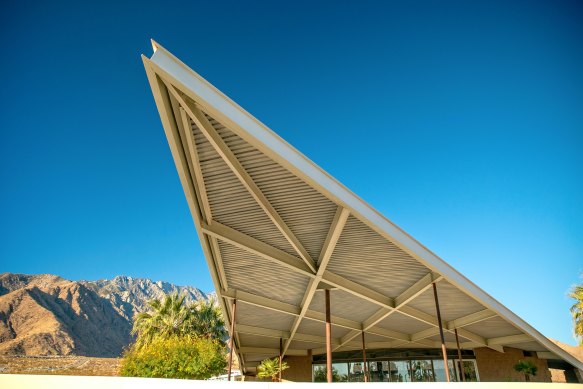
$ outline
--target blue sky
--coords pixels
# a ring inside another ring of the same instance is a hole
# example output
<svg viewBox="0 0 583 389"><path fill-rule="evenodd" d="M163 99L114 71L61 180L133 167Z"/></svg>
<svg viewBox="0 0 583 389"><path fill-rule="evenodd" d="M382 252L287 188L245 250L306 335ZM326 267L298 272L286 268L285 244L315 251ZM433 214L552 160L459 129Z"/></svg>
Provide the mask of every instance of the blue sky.
<svg viewBox="0 0 583 389"><path fill-rule="evenodd" d="M0 10L3 85L0 89L0 271L58 274L69 279L109 278L119 274L152 278L213 289L141 62L140 53L151 55L150 37L159 42L330 173L437 254L546 335L573 344L567 292L583 272L583 6L578 1L471 1L358 2L145 2L22 2L2 3Z"/></svg>

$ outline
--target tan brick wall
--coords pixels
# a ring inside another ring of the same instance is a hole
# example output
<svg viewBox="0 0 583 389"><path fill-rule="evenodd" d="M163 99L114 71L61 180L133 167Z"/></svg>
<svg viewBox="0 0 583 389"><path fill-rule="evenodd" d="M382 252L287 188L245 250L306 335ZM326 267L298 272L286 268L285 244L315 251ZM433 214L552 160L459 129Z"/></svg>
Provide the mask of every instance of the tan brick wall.
<svg viewBox="0 0 583 389"><path fill-rule="evenodd" d="M514 371L514 365L520 360L527 360L533 362L538 368L537 375L530 379L534 382L551 382L551 375L546 360L535 357L524 357L522 350L506 347L504 347L504 354L488 348L478 348L474 350L480 379L480 381L487 382L501 382L512 381L525 382L524 374Z"/></svg>
<svg viewBox="0 0 583 389"><path fill-rule="evenodd" d="M566 379L565 372L564 370L556 369L548 369L550 370L552 382L559 383L567 383Z"/></svg>
<svg viewBox="0 0 583 389"><path fill-rule="evenodd" d="M283 371L282 376L282 380L286 381L301 382L312 382L312 359L311 355L308 356L288 356L284 357L284 361L289 365L288 369Z"/></svg>

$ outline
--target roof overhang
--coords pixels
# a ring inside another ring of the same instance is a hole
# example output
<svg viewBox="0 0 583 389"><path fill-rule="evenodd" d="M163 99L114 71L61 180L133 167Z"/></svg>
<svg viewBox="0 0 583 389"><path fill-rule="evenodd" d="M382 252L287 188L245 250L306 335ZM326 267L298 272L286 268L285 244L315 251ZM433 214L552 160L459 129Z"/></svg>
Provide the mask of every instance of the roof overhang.
<svg viewBox="0 0 583 389"><path fill-rule="evenodd" d="M367 348L416 347L439 347L432 284L437 284L448 347L456 348L452 332L457 329L464 348L488 347L502 352L504 345L556 356L583 370L583 364L552 342L370 206L158 44L152 43L155 51L151 58L142 57L160 116L216 290L219 303L228 323L232 321L232 302L235 298L240 304L237 312L236 351L245 371L252 371L259 361L279 354L279 341L283 338L285 355L304 355L323 352L324 338L323 288L332 288L333 349L338 350L358 349L361 343L354 340L364 330L367 334Z"/></svg>

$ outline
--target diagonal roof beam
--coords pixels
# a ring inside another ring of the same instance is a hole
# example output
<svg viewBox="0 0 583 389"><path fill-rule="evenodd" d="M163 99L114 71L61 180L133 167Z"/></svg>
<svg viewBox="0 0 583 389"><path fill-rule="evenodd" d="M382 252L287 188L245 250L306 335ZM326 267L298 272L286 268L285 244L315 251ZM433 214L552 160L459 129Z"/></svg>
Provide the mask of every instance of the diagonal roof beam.
<svg viewBox="0 0 583 389"><path fill-rule="evenodd" d="M486 309L479 311L447 322L446 328L449 330L462 327L480 322L497 316L497 314L489 309Z"/></svg>
<svg viewBox="0 0 583 389"><path fill-rule="evenodd" d="M293 271L304 275L311 278L316 276L307 265L294 256L240 232L216 221L212 221L210 225L205 223L202 224L202 231L206 234L217 238L270 261L288 268Z"/></svg>
<svg viewBox="0 0 583 389"><path fill-rule="evenodd" d="M186 101L172 85L163 80L166 85L168 90L186 112L216 151L270 219L306 264L314 273L316 271L315 264L307 251L257 185L249 174L240 163L235 155L214 128L206 116L197 106Z"/></svg>
<svg viewBox="0 0 583 389"><path fill-rule="evenodd" d="M412 285L395 298L394 299L395 308L382 308L365 320L362 324L362 330L372 333L371 329L378 323L415 298L431 287L432 283L441 280L443 276L432 272L427 274ZM350 341L359 335L360 331L353 331L342 337L341 346ZM405 335L407 338L397 337L394 339L409 340L409 335Z"/></svg>
<svg viewBox="0 0 583 389"><path fill-rule="evenodd" d="M295 334L305 315L310 305L319 284L322 280L323 275L330 260L333 252L347 220L349 215L349 211L343 207L339 206L332 221L326 238L322 248L318 262L318 268L316 273L316 277L310 280L308 286L300 304L301 308L300 315L295 318L290 331L290 336L287 340L283 348L283 355L285 355L293 339Z"/></svg>
<svg viewBox="0 0 583 389"><path fill-rule="evenodd" d="M245 334L278 339L289 339L291 335L289 331L282 331L273 329L241 324L237 324L237 333ZM327 339L323 336L299 333L296 332L294 339L301 342L325 344ZM360 346L360 342L351 342L351 346ZM341 339L332 339L333 344L338 344Z"/></svg>
<svg viewBox="0 0 583 389"><path fill-rule="evenodd" d="M191 174L194 175L193 182L196 188L196 194L201 205L200 210L203 221L209 223L212 219L212 213L205 186L202 172L200 166L200 162L192 127L191 122L183 108L179 106L179 116L181 120L177 120L177 125L180 130L182 137L186 138L186 147L189 153L185 153L189 163ZM216 237L210 237L210 247L216 260L218 269L218 274L223 291L228 289L228 283L223 263L222 257ZM171 99L173 107L178 105L175 99Z"/></svg>
<svg viewBox="0 0 583 389"><path fill-rule="evenodd" d="M232 299L236 298L238 302L242 302L248 304L290 315L299 316L301 308L297 306L261 296L235 289L230 289L222 293L223 298ZM332 324L340 327L358 330L361 328L361 324L358 322L340 317L335 316L331 316ZM314 311L308 309L305 314L304 318L324 323L325 321L325 313Z"/></svg>
<svg viewBox="0 0 583 389"><path fill-rule="evenodd" d="M202 229L205 234L213 236L266 259L284 266L291 270L302 274L313 279L316 278L316 274L312 273L310 269L297 258L278 249L229 227L218 222L214 221L210 224L202 224ZM321 281L364 299L386 308L391 308L395 305L393 299L366 287L331 272L324 270L321 277Z"/></svg>
<svg viewBox="0 0 583 389"><path fill-rule="evenodd" d="M488 346L493 346L497 345L510 344L528 342L535 341L530 335L524 334L520 334L516 335L513 335L494 338L487 339Z"/></svg>

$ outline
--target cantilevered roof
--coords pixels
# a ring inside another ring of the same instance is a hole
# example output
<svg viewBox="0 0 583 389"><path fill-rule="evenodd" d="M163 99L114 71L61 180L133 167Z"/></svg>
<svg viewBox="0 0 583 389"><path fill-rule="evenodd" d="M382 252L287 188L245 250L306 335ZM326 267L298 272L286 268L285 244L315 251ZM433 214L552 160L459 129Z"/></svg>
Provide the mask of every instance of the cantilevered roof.
<svg viewBox="0 0 583 389"><path fill-rule="evenodd" d="M440 347L432 283L437 285L447 346L455 349L454 328L458 331L464 349L488 347L501 352L507 346L538 352L540 357L564 360L581 369L583 364L557 346L374 209L227 97L162 47L154 43L154 55L142 58L171 150L225 318L230 327L233 299L237 299L235 350L245 371L250 372L262 359L279 355L279 340L283 337L285 355L307 355L309 349L315 354L324 352L324 288L331 288L331 300L333 349L339 351L361 348L357 337L363 329L367 335L367 348L393 348Z"/></svg>

